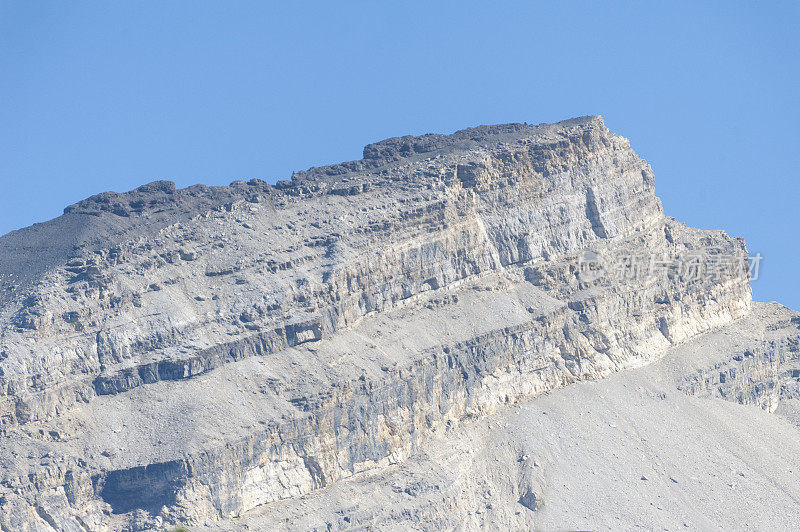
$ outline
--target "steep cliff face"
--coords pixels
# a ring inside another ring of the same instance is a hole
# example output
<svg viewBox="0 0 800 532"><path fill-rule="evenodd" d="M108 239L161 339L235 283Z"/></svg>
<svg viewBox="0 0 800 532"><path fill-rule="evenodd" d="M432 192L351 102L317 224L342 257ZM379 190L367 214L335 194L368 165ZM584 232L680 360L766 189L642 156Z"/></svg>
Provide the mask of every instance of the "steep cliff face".
<svg viewBox="0 0 800 532"><path fill-rule="evenodd" d="M402 462L435 434L565 385L653 362L673 346L751 313L745 243L722 232L691 229L663 215L650 167L632 151L627 140L608 131L599 117L586 117L550 125L483 126L447 135L395 138L365 147L363 160L310 170L272 187L261 181L176 190L170 182L156 182L124 194L104 193L67 208L63 217L0 237L0 422L3 444L0 456L2 528L141 529L171 523L204 523L239 516L271 502L300 496L357 474ZM710 380L701 374L684 385L694 393L708 389Z"/></svg>
<svg viewBox="0 0 800 532"><path fill-rule="evenodd" d="M774 412L753 405L748 394L736 397L726 394L727 382L691 392L685 385L699 377L721 375L714 368L755 358L740 351L789 339L787 348L777 359L798 361L791 339L800 335L798 314L776 304L754 303L751 314L667 349L663 357L649 365L554 390L489 415L465 421L450 430L437 431L406 461L371 474L358 475L300 498L289 498L256 508L240 517L217 522L199 530L397 530L628 530L765 530L789 528L800 519L800 483L796 482L800 464L796 401L786 392L798 379L787 379L780 363L766 381L767 372L744 369L734 377L742 388L773 391L778 405Z"/></svg>

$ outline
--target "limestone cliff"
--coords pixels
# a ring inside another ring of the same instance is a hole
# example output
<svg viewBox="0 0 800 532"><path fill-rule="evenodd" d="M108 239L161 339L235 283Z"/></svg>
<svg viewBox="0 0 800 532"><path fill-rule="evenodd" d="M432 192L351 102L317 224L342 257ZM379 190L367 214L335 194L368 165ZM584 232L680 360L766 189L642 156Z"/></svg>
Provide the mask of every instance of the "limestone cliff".
<svg viewBox="0 0 800 532"><path fill-rule="evenodd" d="M257 180L218 187L175 188L171 182L155 182L130 192L100 194L66 208L62 217L0 237L0 502L0 529L144 529L180 523L211 525L408 459L433 435L563 386L656 361L672 348L752 313L745 243L722 232L691 229L663 215L650 167L632 151L627 140L610 132L599 117L584 117L554 124L483 126L445 135L394 138L365 147L363 160L303 171L273 186ZM735 380L728 361L685 378L680 389L698 395L714 387L724 396L777 408L778 400L757 385ZM782 332L777 342L747 356L755 380L776 378L770 389L796 377L797 340ZM719 267L696 276L691 267Z"/></svg>

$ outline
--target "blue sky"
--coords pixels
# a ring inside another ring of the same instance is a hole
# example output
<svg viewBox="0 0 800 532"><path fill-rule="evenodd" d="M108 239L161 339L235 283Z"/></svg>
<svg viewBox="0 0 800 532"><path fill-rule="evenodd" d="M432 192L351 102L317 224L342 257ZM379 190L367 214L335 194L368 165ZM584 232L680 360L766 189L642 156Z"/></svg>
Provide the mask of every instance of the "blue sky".
<svg viewBox="0 0 800 532"><path fill-rule="evenodd" d="M749 249L766 257L754 288L756 300L777 300L799 310L800 128L800 2L282 2L14 2L0 0L0 233L58 216L66 205L103 190L123 191L156 179L173 179L180 187L196 183L226 184L236 179L259 177L271 182L288 177L293 170L359 158L364 144L391 136L451 131L483 123L548 122L586 114L602 114L611 129L628 137L639 154L652 164L666 213L696 227L724 229L747 240Z"/></svg>

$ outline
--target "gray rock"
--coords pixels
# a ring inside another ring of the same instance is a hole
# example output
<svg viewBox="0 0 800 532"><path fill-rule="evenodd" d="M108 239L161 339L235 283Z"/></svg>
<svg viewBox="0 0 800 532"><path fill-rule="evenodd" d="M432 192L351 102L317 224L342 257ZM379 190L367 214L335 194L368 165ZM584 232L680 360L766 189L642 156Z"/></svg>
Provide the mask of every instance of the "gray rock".
<svg viewBox="0 0 800 532"><path fill-rule="evenodd" d="M725 257L740 264L747 253L743 242L720 231L695 230L663 215L651 168L632 151L627 140L607 130L600 117L583 117L555 124L482 126L447 135L394 138L365 147L363 160L307 170L273 186L259 180L179 189L162 180L125 193L103 193L66 208L62 217L0 237L0 499L0 528L144 529L175 524L239 527L247 515L282 504L287 513L297 498L373 475L415 461L433 442L555 389L659 361L670 350L753 315L747 270L695 276L683 267L687 255L709 261ZM511 493L512 482L496 482L489 505L469 478L449 485L425 475L398 480L386 508L376 509L365 499L349 502L300 527L406 526L491 526L491 518L510 526L519 505L540 508L541 492ZM797 396L790 386L797 343L785 324L775 329L773 343L750 347L753 356L725 359L678 377L677 390L700 396L712 389L723 398L770 407ZM664 270L637 271L631 257L658 258ZM531 469L516 451L507 463ZM428 506L444 493L450 508ZM451 500L451 487L465 490ZM537 457L536 471L548 469Z"/></svg>

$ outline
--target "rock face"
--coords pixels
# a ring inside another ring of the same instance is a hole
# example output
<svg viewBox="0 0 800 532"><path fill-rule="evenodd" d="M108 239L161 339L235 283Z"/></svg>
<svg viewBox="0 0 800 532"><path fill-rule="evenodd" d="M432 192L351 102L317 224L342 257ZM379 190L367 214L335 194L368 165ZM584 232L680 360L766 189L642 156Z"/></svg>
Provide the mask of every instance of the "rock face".
<svg viewBox="0 0 800 532"><path fill-rule="evenodd" d="M178 190L169 182L155 182L124 194L103 193L66 208L62 217L0 237L0 495L1 530L89 530L158 528L173 524L233 526L302 496L411 463L437 438L506 411L550 390L654 362L680 346L694 345L712 332L750 318L753 314L744 242L720 232L691 229L663 214L650 167L595 116L553 124L484 126L445 135L394 138L365 147L362 160L300 172L274 186L256 180L219 187L196 186ZM799 399L797 315L789 313L767 338L747 336L706 366L675 377L676 389L691 396L712 395L777 411ZM453 504L449 514L416 505L385 522L376 508L359 518L365 524L417 523L446 526L487 524L461 520L477 506ZM547 508L542 479L525 474L509 500L523 510L522 524ZM304 526L343 529L355 523L335 519ZM427 485L400 489L397 497L441 490Z"/></svg>

